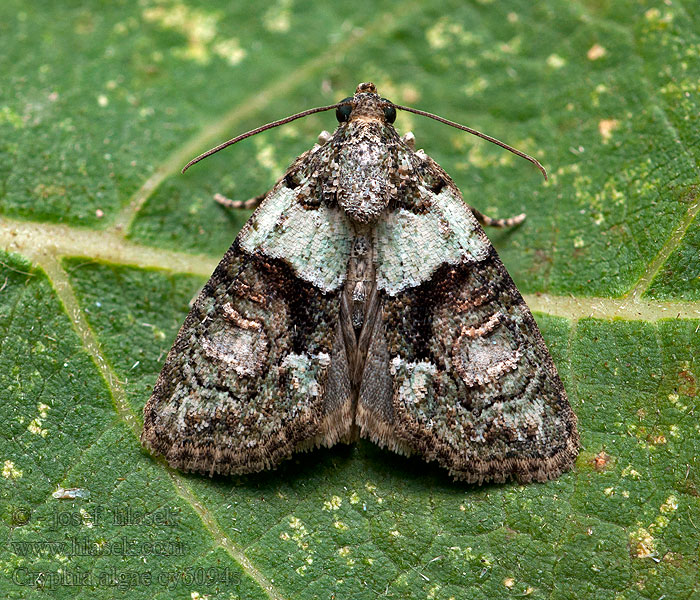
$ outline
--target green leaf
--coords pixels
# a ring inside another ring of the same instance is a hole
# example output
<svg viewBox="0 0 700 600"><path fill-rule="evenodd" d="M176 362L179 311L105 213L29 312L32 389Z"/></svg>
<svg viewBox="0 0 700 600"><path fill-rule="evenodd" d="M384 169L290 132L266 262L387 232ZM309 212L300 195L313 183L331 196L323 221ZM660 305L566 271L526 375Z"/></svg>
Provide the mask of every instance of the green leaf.
<svg viewBox="0 0 700 600"><path fill-rule="evenodd" d="M700 428L697 417L700 340L699 178L700 140L700 14L693 0L660 0L428 3L278 1L268 4L165 0L101 3L25 3L9 0L0 5L0 297L0 415L0 531L2 535L0 593L7 598L198 598L255 599L493 598L700 599ZM487 143L411 114L400 113L395 123L450 172L469 202L495 218L528 212L526 223L516 229L489 234L536 315L579 418L583 446L575 470L548 484L468 486L454 483L438 468L361 443L299 455L275 471L246 477L213 479L175 472L140 448L141 411L190 303L249 214L224 211L211 200L215 192L242 200L268 190L292 160L335 124L333 114L316 115L246 141L181 175L179 170L190 157L238 133L297 111L338 101L367 79L375 82L383 96L478 128L538 157L551 174L545 185L531 165Z"/></svg>

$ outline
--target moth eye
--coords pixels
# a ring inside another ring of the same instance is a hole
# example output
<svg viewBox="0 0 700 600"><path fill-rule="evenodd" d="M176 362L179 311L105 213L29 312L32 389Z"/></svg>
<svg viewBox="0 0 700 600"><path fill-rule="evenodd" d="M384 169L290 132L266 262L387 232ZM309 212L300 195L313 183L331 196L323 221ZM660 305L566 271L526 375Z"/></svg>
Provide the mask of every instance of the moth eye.
<svg viewBox="0 0 700 600"><path fill-rule="evenodd" d="M339 123L348 122L350 114L352 110L352 104L344 104L346 105L339 106L336 110L336 116ZM340 101L343 103L352 101L353 99L352 97L348 97Z"/></svg>
<svg viewBox="0 0 700 600"><path fill-rule="evenodd" d="M396 118L396 110L389 100L385 98L381 98L382 101L388 103L384 107L384 115L388 123L394 123Z"/></svg>

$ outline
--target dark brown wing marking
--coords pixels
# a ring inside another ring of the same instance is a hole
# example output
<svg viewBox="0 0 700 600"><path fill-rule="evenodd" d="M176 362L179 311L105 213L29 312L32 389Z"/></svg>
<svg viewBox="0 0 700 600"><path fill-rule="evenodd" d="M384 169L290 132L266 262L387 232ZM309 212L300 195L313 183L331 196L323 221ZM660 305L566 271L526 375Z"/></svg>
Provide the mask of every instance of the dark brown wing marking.
<svg viewBox="0 0 700 600"><path fill-rule="evenodd" d="M523 482L552 479L571 467L579 449L576 421L561 382L533 317L494 250L485 259L475 264L442 265L426 283L383 299L383 321L377 331L368 365L366 392L359 396L358 419L363 435L402 453L416 453L447 468L454 477L470 482L499 481L514 477ZM392 386L384 385L379 392L370 392L371 381L381 381L381 372L391 373Z"/></svg>
<svg viewBox="0 0 700 600"><path fill-rule="evenodd" d="M179 333L144 412L143 442L155 452L163 455L174 468L211 474L247 473L273 467L297 450L322 444L331 445L348 434L352 424L352 408L348 402L349 377L345 353L338 329L340 292L322 294L315 286L299 279L288 265L281 260L246 254L235 242L226 254L199 296Z"/></svg>

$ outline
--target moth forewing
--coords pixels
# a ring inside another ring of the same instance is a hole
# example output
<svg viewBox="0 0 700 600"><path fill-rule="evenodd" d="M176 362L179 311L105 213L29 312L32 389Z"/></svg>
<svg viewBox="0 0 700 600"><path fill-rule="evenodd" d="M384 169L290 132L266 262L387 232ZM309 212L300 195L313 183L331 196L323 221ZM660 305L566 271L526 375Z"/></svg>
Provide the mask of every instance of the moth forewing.
<svg viewBox="0 0 700 600"><path fill-rule="evenodd" d="M297 451L366 437L401 454L417 454L446 468L456 479L480 483L514 477L523 482L548 480L571 468L579 448L576 418L534 319L477 220L448 175L424 153L400 138L392 126L396 107L378 95L373 84L360 84L354 96L328 108L316 109L258 128L257 132L307 114L335 107L339 125L334 134L295 160L238 235L197 300L180 331L144 411L143 442L177 469L213 474L248 473L275 467ZM203 157L248 136L250 132L205 153ZM500 145L540 165L536 160L496 140Z"/></svg>

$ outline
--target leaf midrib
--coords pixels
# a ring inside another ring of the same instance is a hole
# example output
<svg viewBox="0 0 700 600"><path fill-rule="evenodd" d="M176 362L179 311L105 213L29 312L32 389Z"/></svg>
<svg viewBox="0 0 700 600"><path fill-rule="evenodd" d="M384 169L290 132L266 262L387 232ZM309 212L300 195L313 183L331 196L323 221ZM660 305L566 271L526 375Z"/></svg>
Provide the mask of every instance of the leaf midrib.
<svg viewBox="0 0 700 600"><path fill-rule="evenodd" d="M135 243L114 232L83 229L62 225L27 222L0 218L0 245L8 250L20 252L46 268L44 264L47 260L56 261L64 257L84 257L109 263L192 274L205 278L209 277L218 263L220 257L166 250ZM700 319L700 301L663 301L643 298L640 293L629 293L620 298L578 296L537 293L524 296L532 311L573 320L585 318L641 320L653 322L671 318ZM659 253L667 256L679 243L677 231L687 229L689 216L686 216ZM657 256L646 270L656 272L660 267ZM696 213L700 207L698 201L691 209Z"/></svg>

